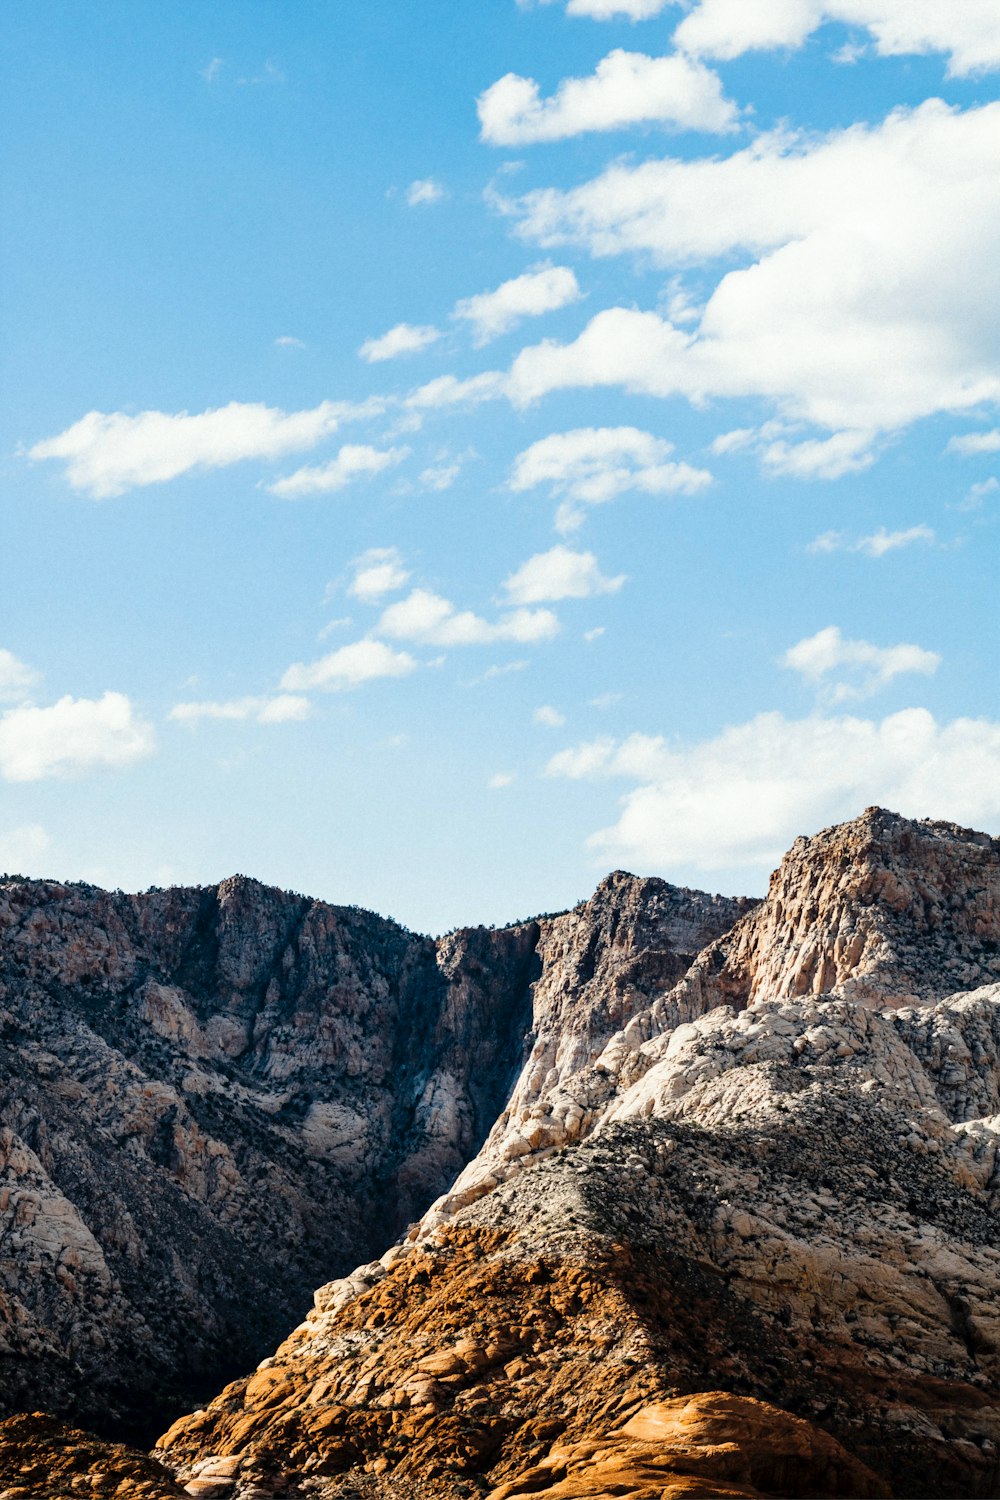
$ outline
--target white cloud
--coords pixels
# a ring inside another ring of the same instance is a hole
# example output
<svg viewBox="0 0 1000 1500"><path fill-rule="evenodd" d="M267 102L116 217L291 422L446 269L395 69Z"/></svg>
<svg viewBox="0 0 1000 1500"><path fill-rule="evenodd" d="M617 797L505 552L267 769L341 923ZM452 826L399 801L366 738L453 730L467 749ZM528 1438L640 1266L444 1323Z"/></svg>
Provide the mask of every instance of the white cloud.
<svg viewBox="0 0 1000 1500"><path fill-rule="evenodd" d="M311 709L309 700L303 697L285 694L269 697L250 697L219 702L206 701L186 702L175 705L168 717L174 721L193 723L206 719L212 720L243 721L251 720L260 724L277 724L304 720L309 716Z"/></svg>
<svg viewBox="0 0 1000 1500"><path fill-rule="evenodd" d="M488 781L487 785L489 790L500 790L505 788L512 784L516 778L513 773L496 773Z"/></svg>
<svg viewBox="0 0 1000 1500"><path fill-rule="evenodd" d="M579 527L585 516L584 506L607 502L630 490L648 494L695 493L713 482L710 474L681 462L667 461L674 445L634 427L584 428L553 434L532 444L515 458L509 487L520 493L545 484L562 502L556 516L556 528L565 533Z"/></svg>
<svg viewBox="0 0 1000 1500"><path fill-rule="evenodd" d="M965 499L955 507L962 511L970 511L980 509L986 497L1000 490L1000 481L995 476L991 476L985 480L972 484Z"/></svg>
<svg viewBox="0 0 1000 1500"><path fill-rule="evenodd" d="M544 705L535 710L532 721L542 726L553 729L563 727L566 722L566 716L551 705Z"/></svg>
<svg viewBox="0 0 1000 1500"><path fill-rule="evenodd" d="M573 270L563 266L544 265L503 283L493 290L458 301L452 317L471 323L479 346L517 326L523 318L539 316L577 301L583 296Z"/></svg>
<svg viewBox="0 0 1000 1500"><path fill-rule="evenodd" d="M875 722L851 716L816 716L794 721L774 711L726 729L714 738L690 746L670 745L663 738L634 735L621 743L604 738L552 757L549 775L577 777L623 777L640 783L624 797L619 818L588 841L599 861L670 873L683 865L695 870L739 869L765 875L797 835L854 816L865 806L877 802L912 817L946 818L977 827L996 825L1000 815L1000 723L965 718L939 725L927 710L913 707Z"/></svg>
<svg viewBox="0 0 1000 1500"><path fill-rule="evenodd" d="M962 456L973 456L1000 452L1000 429L993 429L989 431L959 435L951 438L947 446L947 451L957 453Z"/></svg>
<svg viewBox="0 0 1000 1500"><path fill-rule="evenodd" d="M29 877L38 877L41 873L41 859L51 847L51 840L45 829L39 824L26 824L0 832L0 873L15 873Z"/></svg>
<svg viewBox="0 0 1000 1500"><path fill-rule="evenodd" d="M509 601L519 605L528 605L574 598L587 598L616 592L626 581L625 575L608 578L601 574L595 554L588 552L578 552L560 544L546 552L532 556L505 580L503 587Z"/></svg>
<svg viewBox="0 0 1000 1500"><path fill-rule="evenodd" d="M674 44L692 53L730 59L751 50L800 47L824 22L832 21L865 28L872 35L877 53L883 56L940 52L949 56L949 73L959 76L1000 67L1000 15L993 0L954 0L948 5L936 0L751 0L700 0L674 33Z"/></svg>
<svg viewBox="0 0 1000 1500"><path fill-rule="evenodd" d="M353 561L354 577L346 592L366 603L376 603L386 595L402 588L409 581L410 575L397 548L372 548Z"/></svg>
<svg viewBox="0 0 1000 1500"><path fill-rule="evenodd" d="M1000 102L963 112L931 99L913 110L899 109L874 126L860 124L820 137L775 132L724 158L618 163L593 181L565 192L553 189L530 193L508 209L521 215L520 234L546 246L580 244L599 256L637 252L670 267L745 256L749 264L724 271L695 328L679 328L657 314L623 307L606 309L569 345L546 342L522 352L512 367L507 390L522 405L556 389L616 386L659 397L759 396L775 402L782 415L840 434L890 431L937 412L969 410L1000 399L995 351L1000 329L1000 174L996 173L995 143L1000 130ZM816 450L801 450L797 459L778 450L777 461L808 463Z"/></svg>
<svg viewBox="0 0 1000 1500"><path fill-rule="evenodd" d="M770 474L802 479L837 479L849 473L860 472L871 466L875 458L872 448L874 434L870 432L842 431L824 439L812 439L791 443L781 439L764 444L760 451L762 467Z"/></svg>
<svg viewBox="0 0 1000 1500"><path fill-rule="evenodd" d="M444 647L489 644L501 641L512 641L527 644L550 640L559 630L559 620L550 610L518 608L491 623L469 611L458 611L450 601L425 589L417 588L405 599L387 607L376 627L378 633L396 639Z"/></svg>
<svg viewBox="0 0 1000 1500"><path fill-rule="evenodd" d="M364 639L340 648L312 663L296 663L288 668L281 680L282 689L294 694L314 690L340 691L358 687L372 680L406 676L416 670L418 663L407 653L394 650L381 641Z"/></svg>
<svg viewBox="0 0 1000 1500"><path fill-rule="evenodd" d="M268 486L269 491L280 498L298 498L306 495L336 491L345 487L358 477L378 473L403 461L411 451L406 447L380 450L368 445L344 445L334 459L323 465L304 467Z"/></svg>
<svg viewBox="0 0 1000 1500"><path fill-rule="evenodd" d="M404 322L396 325L382 336L369 339L362 344L358 352L360 357L370 363L384 362L405 355L421 351L437 341L442 336L436 327L426 325L416 326Z"/></svg>
<svg viewBox="0 0 1000 1500"><path fill-rule="evenodd" d="M780 420L771 420L756 428L738 428L718 435L710 445L712 452L719 456L748 451L755 451L766 474L806 480L835 480L848 473L860 472L871 466L875 459L876 432L870 431L840 431L826 438L813 438L789 442L788 433L798 429Z"/></svg>
<svg viewBox="0 0 1000 1500"><path fill-rule="evenodd" d="M735 105L724 97L718 74L683 53L657 57L615 49L598 63L595 73L589 77L564 79L554 95L544 100L536 81L510 72L487 89L476 102L483 140L493 145L512 146L560 140L593 131L610 131L638 124L656 124L721 133L734 128L739 114Z"/></svg>
<svg viewBox="0 0 1000 1500"><path fill-rule="evenodd" d="M275 338L274 342L276 346L281 347L303 349L306 347L304 341L295 336L289 335L282 335Z"/></svg>
<svg viewBox="0 0 1000 1500"><path fill-rule="evenodd" d="M411 409L437 408L466 403L473 405L498 398L505 394L506 382L504 375L497 371L488 371L462 380L450 374L439 377L417 388L406 398L405 405Z"/></svg>
<svg viewBox="0 0 1000 1500"><path fill-rule="evenodd" d="M312 409L289 413L257 403L234 403L198 414L147 411L134 416L93 411L55 437L36 443L27 452L32 460L61 459L70 485L100 499L116 496L131 488L167 481L193 470L219 468L253 458L272 460L291 452L309 449L337 430L342 422L380 414L386 403L376 399L363 403L327 401Z"/></svg>
<svg viewBox="0 0 1000 1500"><path fill-rule="evenodd" d="M806 551L812 554L827 554L840 551L857 552L873 558L880 558L891 552L919 543L935 543L936 533L923 523L909 528L891 531L882 526L874 533L852 540L846 537L843 533L831 530L821 534L808 544Z"/></svg>
<svg viewBox="0 0 1000 1500"><path fill-rule="evenodd" d="M210 84L215 82L219 75L224 64L224 59L216 56L211 59L204 69L201 70L200 75L205 82Z"/></svg>
<svg viewBox="0 0 1000 1500"><path fill-rule="evenodd" d="M838 627L830 626L797 643L784 654L781 664L799 673L814 686L821 687L828 700L835 703L868 697L904 674L934 675L941 663L940 655L913 644L904 643L882 648L866 641L845 639ZM827 684L832 673L848 673L851 680Z"/></svg>
<svg viewBox="0 0 1000 1500"><path fill-rule="evenodd" d="M880 558L890 552L918 543L931 543L935 541L935 532L923 523L903 530L887 531L885 527L880 527L877 532L859 539L854 549L872 558Z"/></svg>
<svg viewBox="0 0 1000 1500"><path fill-rule="evenodd" d="M567 14L574 16L584 16L597 20L610 20L621 17L634 21L649 19L659 15L668 4L674 4L677 0L567 0Z"/></svg>
<svg viewBox="0 0 1000 1500"><path fill-rule="evenodd" d="M442 184L435 180L430 178L414 180L406 191L406 201L410 206L414 206L437 203L447 196L446 190Z"/></svg>
<svg viewBox="0 0 1000 1500"><path fill-rule="evenodd" d="M152 725L136 716L129 698L122 694L108 691L98 700L75 699L67 695L49 707L26 705L9 710L0 717L0 775L10 782L25 782L48 778L67 778L104 768L129 766L151 755L156 745Z"/></svg>
<svg viewBox="0 0 1000 1500"><path fill-rule="evenodd" d="M39 679L37 673L22 662L9 650L0 648L0 702L19 702L26 698Z"/></svg>
<svg viewBox="0 0 1000 1500"><path fill-rule="evenodd" d="M429 490L442 491L450 488L461 472L463 466L460 460L429 466L420 473L418 477L420 483Z"/></svg>

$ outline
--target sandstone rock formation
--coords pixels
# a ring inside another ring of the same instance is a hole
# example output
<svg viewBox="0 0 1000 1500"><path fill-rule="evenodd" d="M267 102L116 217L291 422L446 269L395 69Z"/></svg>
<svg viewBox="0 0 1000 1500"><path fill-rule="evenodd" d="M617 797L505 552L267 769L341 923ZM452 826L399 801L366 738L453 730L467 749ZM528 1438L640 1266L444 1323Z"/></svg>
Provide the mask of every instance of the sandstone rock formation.
<svg viewBox="0 0 1000 1500"><path fill-rule="evenodd" d="M153 1439L172 1409L185 1409L270 1351L307 1310L315 1287L378 1255L455 1178L491 1128L557 1003L578 1008L554 1028L578 1062L598 1050L625 1012L685 970L699 947L728 928L745 906L619 875L574 914L502 930L469 929L434 942L358 909L332 907L236 878L209 889L154 891L138 897L46 882L0 882L0 1412L45 1407L111 1432Z"/></svg>
<svg viewBox="0 0 1000 1500"><path fill-rule="evenodd" d="M130 1448L96 1439L91 1435L65 1426L40 1413L19 1415L0 1422L0 1500L65 1500L72 1495L86 1495L101 1500L182 1500L185 1492L157 1462Z"/></svg>
<svg viewBox="0 0 1000 1500"><path fill-rule="evenodd" d="M798 843L774 879L768 900L700 954L680 981L624 990L617 1031L605 1039L611 1009L584 1010L567 1043L541 1029L510 1102L480 1153L414 1232L359 1275L321 1289L309 1318L260 1368L165 1434L158 1451L191 1492L242 1497L367 1494L498 1495L682 1494L704 1479L710 1492L782 1493L988 1496L1000 1493L1000 843L945 824L916 824L872 809L856 822ZM799 1422L794 1452L816 1459L810 1477L777 1461L783 1439L748 1422L732 1470L679 1466L663 1425L691 1397L709 1392L770 1403L776 1424Z"/></svg>

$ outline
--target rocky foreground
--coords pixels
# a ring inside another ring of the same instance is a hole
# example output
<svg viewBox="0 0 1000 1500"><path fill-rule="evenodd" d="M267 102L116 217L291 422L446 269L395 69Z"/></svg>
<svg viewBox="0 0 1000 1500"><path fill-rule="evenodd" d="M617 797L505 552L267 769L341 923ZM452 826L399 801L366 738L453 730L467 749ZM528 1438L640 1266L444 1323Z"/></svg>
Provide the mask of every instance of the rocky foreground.
<svg viewBox="0 0 1000 1500"><path fill-rule="evenodd" d="M573 914L498 930L470 929L433 941L358 909L333 907L237 878L203 890L172 889L133 896L47 882L0 881L0 1415L38 1408L149 1443L170 1419L264 1357L309 1308L315 1287L382 1252L451 1182L478 1149L506 1102L550 1008L572 1008L581 1055L688 968L693 956L751 905L617 875Z"/></svg>
<svg viewBox="0 0 1000 1500"><path fill-rule="evenodd" d="M873 808L857 820L793 845L762 904L735 906L618 874L572 914L497 934L458 934L430 948L447 1016L482 1010L481 1056L491 1060L494 1118L471 1112L463 1135L415 1110L393 1142L381 1221L368 1205L365 1172L337 1189L362 1207L332 1247L347 1256L352 1231L383 1252L318 1290L311 1313L267 1358L161 1437L154 1458L188 1494L239 1500L491 1496L492 1500L733 1495L998 1496L1000 1479L1000 842L944 823L914 823ZM221 1056L204 1042L198 1071L276 1082L252 1041ZM247 999L212 1012L215 980L188 989L202 1038ZM482 1062L462 1072L451 1022L448 1098L482 1085ZM340 1026L339 994L323 1002L317 985L312 1037ZM0 1500L18 1495L6 1432L0 1426ZM333 1050L322 1074L332 1104L348 1086ZM431 1139L440 1172L400 1173ZM30 1281L15 1255L0 1267L22 1300ZM512 951L524 967L506 988L497 954ZM290 1173L307 1137L300 1122L281 1163ZM426 1206L411 1228L387 1208L401 1191L407 1211ZM292 1051L300 1013L292 1006L284 1046ZM55 1183L60 1156L52 1149L43 1167ZM76 1003L70 983L57 993L67 1011ZM99 1373L99 1345L80 1344Z"/></svg>

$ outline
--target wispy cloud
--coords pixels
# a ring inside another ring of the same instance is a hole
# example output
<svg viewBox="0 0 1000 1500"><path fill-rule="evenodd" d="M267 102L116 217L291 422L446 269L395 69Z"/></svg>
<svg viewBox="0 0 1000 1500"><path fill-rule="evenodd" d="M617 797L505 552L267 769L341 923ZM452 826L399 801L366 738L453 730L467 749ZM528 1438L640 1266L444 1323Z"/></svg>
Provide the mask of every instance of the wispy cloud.
<svg viewBox="0 0 1000 1500"><path fill-rule="evenodd" d="M853 539L840 532L833 530L822 533L807 545L806 551L812 554L826 554L838 552L858 553L877 559L915 544L933 544L936 540L936 534L933 529L922 523L908 528L890 531L883 526L872 534Z"/></svg>
<svg viewBox="0 0 1000 1500"><path fill-rule="evenodd" d="M366 340L359 349L359 356L368 363L384 362L421 351L441 338L440 330L431 326L416 326L404 322L396 325L383 335Z"/></svg>
<svg viewBox="0 0 1000 1500"><path fill-rule="evenodd" d="M584 428L553 434L536 442L516 457L510 480L510 488L519 493L543 486L562 500L556 515L556 529L566 533L577 528L585 517L587 506L606 503L629 491L655 495L696 493L712 483L711 473L668 458L674 449L671 443L634 427Z"/></svg>
<svg viewBox="0 0 1000 1500"><path fill-rule="evenodd" d="M193 701L176 704L168 716L170 720L193 724L203 720L250 721L266 725L305 720L311 712L309 700L303 697L284 694L268 697L252 697L223 701Z"/></svg>
<svg viewBox="0 0 1000 1500"><path fill-rule="evenodd" d="M405 651L397 651L378 640L364 639L342 647L312 663L296 663L288 668L281 680L282 689L293 694L316 690L339 691L354 689L374 680L405 677L417 669L418 662Z"/></svg>
<svg viewBox="0 0 1000 1500"><path fill-rule="evenodd" d="M1000 452L1000 429L992 429L987 431L962 434L951 438L946 450L963 456L975 456Z"/></svg>
<svg viewBox="0 0 1000 1500"><path fill-rule="evenodd" d="M574 272L569 267L546 265L535 268L503 283L495 289L466 298L457 303L452 316L471 325L474 331L476 344L481 346L512 329L525 318L539 316L562 308L581 299L582 293Z"/></svg>
<svg viewBox="0 0 1000 1500"><path fill-rule="evenodd" d="M334 492L344 488L358 478L379 473L402 462L411 453L407 447L381 450L368 445L345 445L332 460L322 465L304 467L268 486L270 492L282 499L295 499L313 494Z"/></svg>
<svg viewBox="0 0 1000 1500"><path fill-rule="evenodd" d="M259 403L233 403L199 413L147 411L138 414L90 412L59 435L33 444L27 455L34 461L62 460L69 485L99 500L117 496L133 488L166 482L193 471L222 468L251 459L275 460L289 453L311 449L346 422L374 417L385 411L385 402L378 398L360 403L325 401L313 408L290 413Z"/></svg>
<svg viewBox="0 0 1000 1500"><path fill-rule="evenodd" d="M883 648L867 641L846 639L838 627L830 626L795 644L782 656L782 665L799 673L805 680L821 690L825 700L834 703L868 698L903 674L934 675L941 663L941 655L906 642ZM840 681L830 681L835 676L840 676Z"/></svg>
<svg viewBox="0 0 1000 1500"><path fill-rule="evenodd" d="M410 578L410 572L405 566L397 548L372 548L353 561L354 576L346 592L364 603L377 603L387 595L403 588Z"/></svg>
<svg viewBox="0 0 1000 1500"><path fill-rule="evenodd" d="M442 201L447 195L447 191L443 184L432 178L413 180L406 192L406 201L411 206L428 205Z"/></svg>

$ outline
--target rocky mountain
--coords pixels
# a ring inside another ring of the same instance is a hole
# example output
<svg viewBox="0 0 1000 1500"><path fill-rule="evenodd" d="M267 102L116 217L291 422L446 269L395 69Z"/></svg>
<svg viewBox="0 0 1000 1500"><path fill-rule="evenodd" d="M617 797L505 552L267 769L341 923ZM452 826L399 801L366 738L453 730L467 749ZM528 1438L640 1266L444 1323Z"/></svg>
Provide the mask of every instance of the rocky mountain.
<svg viewBox="0 0 1000 1500"><path fill-rule="evenodd" d="M762 903L706 947L678 982L624 992L618 1028L605 1041L604 1015L565 1007L566 1042L541 1028L524 1071L481 1151L407 1237L353 1276L320 1289L311 1315L261 1366L162 1437L157 1454L193 1494L231 1497L389 1495L575 1496L693 1494L998 1495L1000 1481L1000 842L947 824L914 823L871 809L857 821L795 844Z"/></svg>
<svg viewBox="0 0 1000 1500"><path fill-rule="evenodd" d="M481 1145L559 1003L578 1013L577 1063L596 1052L624 1014L685 971L699 948L731 926L744 904L617 875L574 914L499 930L469 929L433 942L361 910L333 907L237 878L208 889L153 891L139 897L47 882L0 880L0 1413L43 1407L108 1432L151 1441L170 1416L256 1363L303 1317L316 1286L379 1254L446 1188Z"/></svg>
<svg viewBox="0 0 1000 1500"><path fill-rule="evenodd" d="M5 1335L49 1340L8 1360L38 1393L58 1350L65 1410L83 1372L106 1403L131 1348L151 1399L191 1390L231 1335L243 1371L210 1402L177 1420L155 1447L157 1489L112 1491L243 1500L397 1500L700 1496L997 1496L1000 1482L1000 841L949 824L911 821L871 808L856 821L795 842L761 903L733 903L616 873L574 912L498 932L461 932L433 944L362 913L322 907L239 881L211 891L109 897L78 888L19 885L0 944L6 1010L4 1114L17 1204L0 1261ZM85 1486L126 1461L53 1424L34 1428L0 1423L0 1500L12 1500L36 1440ZM326 1248L327 1267L307 1315L263 1360L264 1313L279 1324ZM79 1265L52 1251L74 1213L107 1265L106 1288L81 1250ZM172 1089L170 1130L123 1131L136 1091L158 1108ZM115 1242L115 1217L141 1190L156 1228L134 1213L135 1243ZM193 1170L220 1147L236 1176ZM184 1337L200 1343L197 1367L178 1352ZM247 1307L262 1311L249 1339Z"/></svg>

